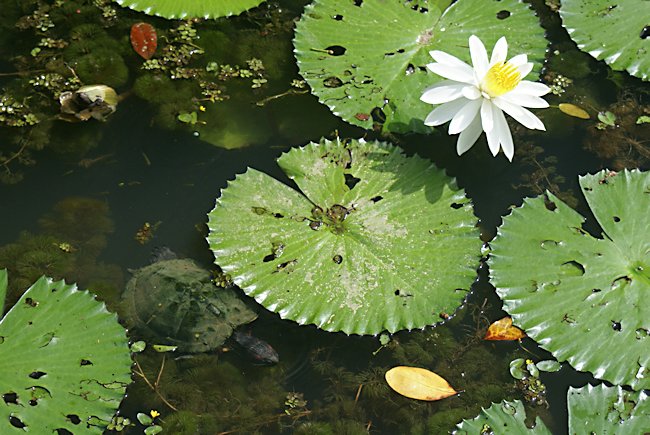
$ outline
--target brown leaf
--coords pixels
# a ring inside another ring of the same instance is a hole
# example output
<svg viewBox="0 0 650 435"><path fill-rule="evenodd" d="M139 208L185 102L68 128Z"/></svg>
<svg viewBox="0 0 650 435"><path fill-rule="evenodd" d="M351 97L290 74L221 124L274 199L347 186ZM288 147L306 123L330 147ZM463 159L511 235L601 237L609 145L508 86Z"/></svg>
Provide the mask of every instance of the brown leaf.
<svg viewBox="0 0 650 435"><path fill-rule="evenodd" d="M406 397L420 400L433 401L439 400L459 393L452 388L446 380L435 373L425 369L416 367L398 366L387 371L385 375L386 381L391 388L398 393Z"/></svg>
<svg viewBox="0 0 650 435"><path fill-rule="evenodd" d="M520 329L512 324L512 319L507 316L492 323L489 327L484 338L486 340L518 340L527 336L521 329Z"/></svg>

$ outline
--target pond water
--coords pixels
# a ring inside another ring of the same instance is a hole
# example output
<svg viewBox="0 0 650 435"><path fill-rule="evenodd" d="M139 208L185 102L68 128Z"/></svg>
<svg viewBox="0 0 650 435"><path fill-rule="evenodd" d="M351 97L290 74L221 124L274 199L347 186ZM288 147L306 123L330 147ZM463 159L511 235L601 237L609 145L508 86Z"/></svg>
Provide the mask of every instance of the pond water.
<svg viewBox="0 0 650 435"><path fill-rule="evenodd" d="M254 88L250 79L233 78L222 82L228 101L202 103L211 114L207 122L223 122L224 134L208 133L203 124L182 124L175 115L192 110L191 96L176 102L146 101L131 90L143 60L129 53L128 30L135 21L145 21L164 31L179 24L117 7L117 15L101 37L115 42L129 77L114 87L123 97L113 115L104 120L75 123L54 120L45 128L3 126L0 130L0 171L5 182L0 185L0 268L8 268L10 284L9 304L42 273L90 289L114 311L120 312L119 296L133 269L148 265L153 247L166 246L208 268L213 268L213 256L206 242L206 215L229 180L250 166L288 183L274 159L289 149L324 137L381 138L432 161L456 179L474 203L483 241L490 241L510 208L548 189L586 216L592 217L577 185L577 176L602 169L647 168L649 132L625 118L648 110L649 84L620 73L578 51L561 26L558 16L541 0L533 1L551 42L544 76L548 84L572 83L547 98L552 106L565 101L583 106L592 114L609 110L619 116L619 128L596 129L597 121L572 118L552 107L540 113L548 132L532 132L513 126L516 154L512 164L502 155L491 157L484 138L461 158L455 154L455 137L446 136L446 127L431 135L397 135L387 137L346 124L292 80L300 80L291 49L293 20L299 17L306 0L272 1L242 16L194 23L199 45L221 41L222 47L207 47L202 59L242 66L251 57L263 60L267 83ZM230 340L214 352L190 357L147 351L135 357L150 383L158 382L158 395L136 373L120 412L134 421L136 412L159 411L163 432L176 434L277 433L395 434L446 433L464 418L473 418L482 408L505 399L523 399L524 391L509 374L509 362L516 358L548 359L552 357L529 339L519 342L488 342L481 340L489 324L505 315L481 261L477 266L477 279L463 307L445 325L395 333L383 348L376 337L345 336L281 319L239 292L260 314L249 331L276 348L281 360L276 366L258 366ZM42 35L32 28L20 29L14 24L37 9L39 3L0 0L3 15L0 42L0 82L3 93L38 99L26 81L46 65L30 52ZM384 372L395 364L427 367L447 379L461 394L437 402L418 402L398 396L385 385ZM540 375L547 389L542 405L527 403L529 416L538 414L555 433L567 433L566 393L568 386L582 386L594 379L565 365L559 373ZM106 2L71 1L66 8L81 11L98 26L108 23L101 16L113 6ZM77 22L54 22L57 38L68 38ZM98 67L97 83L110 84L120 72ZM72 253L52 252L52 240L72 245ZM58 112L57 103L50 97L50 114ZM142 426L133 426L125 433L142 433ZM100 37L91 32L82 38ZM29 72L15 76L17 69ZM597 233L595 222L587 223Z"/></svg>

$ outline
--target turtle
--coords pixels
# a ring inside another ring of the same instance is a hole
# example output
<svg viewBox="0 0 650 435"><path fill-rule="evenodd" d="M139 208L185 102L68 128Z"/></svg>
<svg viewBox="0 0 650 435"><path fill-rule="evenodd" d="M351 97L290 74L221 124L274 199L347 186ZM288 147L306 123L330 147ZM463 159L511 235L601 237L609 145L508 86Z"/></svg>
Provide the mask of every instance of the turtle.
<svg viewBox="0 0 650 435"><path fill-rule="evenodd" d="M213 283L211 273L188 258L180 258L168 248L158 248L152 257L151 264L132 271L132 275L122 295L122 306L127 324L146 340L162 344L177 346L180 353L198 353L211 351L219 348L232 334L236 327L255 321L257 314L240 299L234 289L219 287Z"/></svg>

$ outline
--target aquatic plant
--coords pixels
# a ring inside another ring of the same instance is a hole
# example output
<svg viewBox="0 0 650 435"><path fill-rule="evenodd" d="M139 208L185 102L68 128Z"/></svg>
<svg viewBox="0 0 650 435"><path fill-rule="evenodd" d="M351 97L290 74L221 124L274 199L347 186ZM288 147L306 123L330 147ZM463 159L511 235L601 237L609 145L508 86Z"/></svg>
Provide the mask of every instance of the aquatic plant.
<svg viewBox="0 0 650 435"><path fill-rule="evenodd" d="M447 433L462 418L480 411L481 407L512 396L516 393L509 380L507 360L496 358L480 341L476 341L472 332L459 336L457 325L447 324L443 327L429 328L422 331L401 332L394 335L390 343L375 356L370 356L369 338L359 339L351 346L347 340L334 341L314 350L310 355L314 372L324 379L325 390L321 400L312 406L312 414L307 419L311 421L337 421L347 419L368 423L380 433L432 434ZM434 403L418 401L402 397L389 388L385 379L386 372L395 365L421 366L433 370L464 391L460 394ZM463 317L462 313L450 320L451 324L458 322ZM360 360L366 361L361 368L355 362Z"/></svg>
<svg viewBox="0 0 650 435"><path fill-rule="evenodd" d="M116 304L123 285L122 270L116 265L97 261L107 242L107 235L113 230L113 223L108 214L108 205L103 201L82 197L70 197L57 202L53 208L38 220L40 229L37 233L23 232L15 241L0 247L0 264L8 269L12 277L7 297L9 302L15 302L26 288L43 274L55 279L65 279L93 289L112 309Z"/></svg>
<svg viewBox="0 0 650 435"><path fill-rule="evenodd" d="M474 279L481 246L470 202L450 178L428 161L417 157L405 157L399 149L387 143L353 140L345 142L325 140L289 151L278 159L279 166L300 187L298 191L254 169L240 175L223 190L214 210L209 213L209 244L221 269L229 274L237 285L267 308L301 324L315 324L324 330L363 334L418 328L437 323L454 312L465 298Z"/></svg>
<svg viewBox="0 0 650 435"><path fill-rule="evenodd" d="M119 53L106 49L96 48L90 53L76 59L71 63L77 74L83 83L91 84L102 83L115 88L123 86L127 82L129 75L128 67Z"/></svg>
<svg viewBox="0 0 650 435"><path fill-rule="evenodd" d="M180 101L188 101L192 98L194 89L187 81L174 81L166 75L159 73L153 74L143 74L137 77L133 85L133 91L138 97L155 104L168 103L172 103L177 100ZM191 104L187 104L189 108L193 107Z"/></svg>
<svg viewBox="0 0 650 435"><path fill-rule="evenodd" d="M131 361L125 330L119 324L115 315L108 312L103 304L96 301L89 291L79 291L75 285L69 285L62 281L55 282L42 276L24 294L0 321L0 382L4 404L0 413L3 434L19 428L24 431L76 433L81 430L85 433L102 433L120 404L130 380ZM7 270L0 270L0 300L4 300L7 284Z"/></svg>
<svg viewBox="0 0 650 435"><path fill-rule="evenodd" d="M4 83L2 101L11 106L11 116L4 116L0 112L0 123L5 125L30 126L30 128L14 132L0 154L0 163L4 170L0 177L1 182L14 183L21 179L22 174L14 168L20 165L27 166L35 163L35 151L48 148L58 151L62 148L69 150L75 146L77 151L83 151L96 144L98 140L86 141L79 137L74 142L67 137L63 144L50 139L58 134L54 128L59 109L57 102L61 93L74 91L83 85L80 78L93 82L87 84L104 83L98 77L108 77L108 82L114 80L114 84L124 84L129 72L121 56L122 44L99 25L98 8L76 1L62 2L23 2L19 10L11 8L3 18L24 31L19 45L14 42L4 47L14 51L7 55L11 62L12 72L2 74L15 77ZM75 70L79 65L79 76ZM105 62L108 57L110 65ZM21 17L15 14L26 14Z"/></svg>
<svg viewBox="0 0 650 435"><path fill-rule="evenodd" d="M392 0L387 2L360 1L338 2L316 0L305 8L305 12L297 25L294 46L300 73L310 85L314 94L335 114L350 123L370 129L374 127L391 132L432 132L431 128L424 125L423 121L430 109L426 104L417 102L422 90L434 82L435 77L427 73L425 65L430 62L429 50L442 50L467 62L467 40L472 33L491 46L502 36L506 34L512 51L518 53L527 53L534 66L533 78L537 77L544 55L546 41L538 20L527 4L514 0L461 0L456 2L442 1L423 3Z"/></svg>
<svg viewBox="0 0 650 435"><path fill-rule="evenodd" d="M261 367L241 366L234 357L217 354L199 354L189 358L170 358L156 352L144 352L137 355L137 360L151 382L155 382L160 393L168 403L174 406L173 412L162 412L164 416L163 431L171 433L205 433L210 434L228 431L247 433L256 433L261 428L270 428L269 433L280 433L281 421L290 421L294 418L283 412L287 392L281 385L282 379L281 372L269 367ZM161 400L159 395L152 395L150 387L139 377L134 384L129 387L129 398L141 408L143 402L156 409L172 409Z"/></svg>
<svg viewBox="0 0 650 435"><path fill-rule="evenodd" d="M585 145L586 149L593 152L602 159L606 166L616 170L632 167L647 167L650 162L650 150L646 144L650 138L650 124L638 122L640 116L650 112L650 106L640 102L636 92L625 91L617 101L598 112L598 123L587 130Z"/></svg>
<svg viewBox="0 0 650 435"><path fill-rule="evenodd" d="M550 351L559 362L568 361L575 369L590 371L594 376L619 385L629 385L636 390L650 386L650 355L647 350L650 333L650 309L643 296L650 290L650 281L647 251L649 231L647 217L650 212L650 197L647 193L650 182L650 173L636 170L625 170L619 173L605 170L595 174L589 174L579 179L582 192L603 233L599 238L591 236L584 226L585 219L551 193L532 199L526 199L523 206L514 209L511 215L506 217L493 243L489 260L491 280L515 324L521 328L542 347Z"/></svg>
<svg viewBox="0 0 650 435"><path fill-rule="evenodd" d="M645 80L650 80L650 25L648 18L650 11L646 0L625 0L614 3L606 0L562 0L560 11L563 25L581 50L587 52L596 59L603 60L615 70L625 70L630 74Z"/></svg>
<svg viewBox="0 0 650 435"><path fill-rule="evenodd" d="M157 15L169 19L214 18L235 15L259 5L265 0L222 0L216 1L194 0L185 0L181 3L174 0L114 0L122 6L126 7L152 15Z"/></svg>
<svg viewBox="0 0 650 435"><path fill-rule="evenodd" d="M50 211L44 214L38 221L40 226L44 232L55 236L81 250L86 258L91 257L95 259L106 246L108 234L114 232L114 225L109 213L108 204L104 201L86 197L67 197L57 202Z"/></svg>
<svg viewBox="0 0 650 435"><path fill-rule="evenodd" d="M506 62L508 46L505 37L500 38L495 45L490 60L482 41L472 34L469 38L469 44L473 67L444 52L435 50L430 52L435 62L426 65L428 69L446 79L426 89L420 98L425 103L439 105L426 116L424 124L430 126L438 126L450 121L449 134L459 134L457 145L457 152L460 156L471 148L484 130L486 134L487 142L491 152L495 157L501 148L511 162L514 155L514 146L511 133L504 112L529 129L545 130L543 123L526 108L545 108L550 105L540 97L548 93L550 88L541 83L522 80L532 71L533 64L528 62L525 54L515 56Z"/></svg>
<svg viewBox="0 0 650 435"><path fill-rule="evenodd" d="M192 127L198 134L199 139L217 147L228 149L234 149L266 143L271 137L274 131L274 125L261 113L261 109L240 100L233 99L217 105L208 105L198 118L203 122ZM250 123L252 119L256 119L254 123Z"/></svg>
<svg viewBox="0 0 650 435"><path fill-rule="evenodd" d="M546 387L539 377L541 372L556 372L560 370L561 364L554 360L547 360L535 362L530 359L518 358L510 362L510 375L517 380L517 387L522 393L527 403L534 405L548 407L549 405L546 399Z"/></svg>
<svg viewBox="0 0 650 435"><path fill-rule="evenodd" d="M73 272L76 259L76 254L72 252L65 252L57 246L64 240L52 235L36 235L23 231L14 242L0 246L0 264L11 273L12 279L7 289L6 298L6 303L14 303L29 286L45 273L57 280L67 276Z"/></svg>

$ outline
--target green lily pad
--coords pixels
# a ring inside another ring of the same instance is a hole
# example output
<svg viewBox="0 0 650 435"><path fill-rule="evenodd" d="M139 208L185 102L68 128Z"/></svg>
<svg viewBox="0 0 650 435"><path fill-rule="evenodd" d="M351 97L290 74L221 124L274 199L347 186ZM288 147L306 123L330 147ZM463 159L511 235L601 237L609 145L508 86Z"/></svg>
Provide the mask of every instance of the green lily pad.
<svg viewBox="0 0 650 435"><path fill-rule="evenodd" d="M295 53L301 74L312 88L312 92L338 116L350 123L366 128L372 128L374 122L385 117L384 130L400 133L414 131L423 133L433 131L422 123L432 106L419 101L425 88L443 79L425 69L426 64L434 62L428 53L432 50L442 50L470 63L468 41L470 35L476 34L490 50L501 36L507 36L510 56L525 53L535 65L535 72L539 72L547 43L537 18L525 3L515 0L460 0L441 12L448 5L449 1L423 3L392 0L382 2L366 0L348 1L315 0L306 9L296 28Z"/></svg>
<svg viewBox="0 0 650 435"><path fill-rule="evenodd" d="M636 170L617 173L606 171L581 177L579 181L588 204L603 232L601 238L592 237L582 227L584 218L551 193L532 199L526 199L523 206L515 209L504 221L493 244L489 261L492 281L514 323L555 356L558 361L568 361L575 369L592 372L594 376L618 385L629 385L635 389L650 388L650 306L647 302L650 285L650 173Z"/></svg>
<svg viewBox="0 0 650 435"><path fill-rule="evenodd" d="M36 433L102 433L116 411L131 380L131 360L125 330L117 321L117 317L111 313L87 291L78 291L76 286L42 277L32 285L0 321L0 388L4 403L0 410L0 433L15 433L17 427ZM6 288L6 270L0 270L0 295Z"/></svg>
<svg viewBox="0 0 650 435"><path fill-rule="evenodd" d="M457 425L458 430L454 431L454 435L495 434L511 434L513 435L526 434L550 435L551 433L538 416L536 417L534 426L531 428L526 425L526 414L522 401L516 400L512 402L506 401L499 403L494 403L487 409L482 409L482 412L475 418L471 420L464 420Z"/></svg>
<svg viewBox="0 0 650 435"><path fill-rule="evenodd" d="M631 392L623 390L620 386L612 387L588 385L578 389L569 386L568 396L569 434L641 434L650 432L650 401L644 392ZM530 428L525 423L526 413L523 405L519 400L512 402L504 401L482 410L481 414L472 420L464 420L457 425L458 430L454 431L454 435L473 434L547 434L551 433L540 419L536 418L534 427Z"/></svg>
<svg viewBox="0 0 650 435"><path fill-rule="evenodd" d="M650 80L650 3L646 0L621 0L614 2L607 0L562 0L560 12L563 25L581 50L587 52L596 59L603 60L615 70L625 70L630 74L645 80Z"/></svg>
<svg viewBox="0 0 650 435"><path fill-rule="evenodd" d="M465 298L475 277L481 246L471 203L450 178L428 161L418 157L405 157L398 148L386 143L358 141L343 142L337 139L294 149L278 158L279 165L300 190L296 190L252 168L229 183L209 215L209 243L217 263L245 292L267 308L301 324L315 324L324 330L360 334L377 334L383 331L419 328L439 322L441 313L452 314Z"/></svg>
<svg viewBox="0 0 650 435"><path fill-rule="evenodd" d="M650 401L646 392L631 392L623 390L620 386L612 387L607 387L601 384L595 387L590 385L577 389L570 387L567 395L569 411L569 434L587 433L600 434L644 434L650 432Z"/></svg>
<svg viewBox="0 0 650 435"><path fill-rule="evenodd" d="M214 18L235 15L257 6L265 0L184 0L180 1L176 0L114 0L122 6L130 8L147 14L160 16L167 19Z"/></svg>

